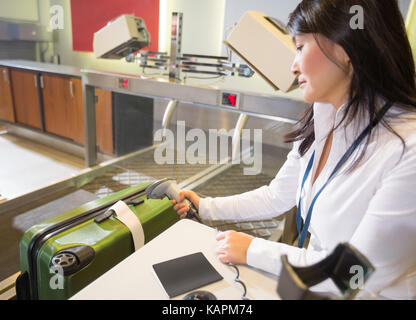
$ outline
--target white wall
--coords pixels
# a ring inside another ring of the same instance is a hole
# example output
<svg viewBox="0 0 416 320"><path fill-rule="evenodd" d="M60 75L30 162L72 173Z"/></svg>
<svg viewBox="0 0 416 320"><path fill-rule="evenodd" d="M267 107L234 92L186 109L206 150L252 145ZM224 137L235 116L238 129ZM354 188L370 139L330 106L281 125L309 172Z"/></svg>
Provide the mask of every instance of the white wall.
<svg viewBox="0 0 416 320"><path fill-rule="evenodd" d="M27 22L35 22L39 20L38 5L38 0L0 0L0 19L19 20Z"/></svg>
<svg viewBox="0 0 416 320"><path fill-rule="evenodd" d="M160 51L169 51L170 45L170 29L172 12L183 12L182 53L187 53L211 55L220 55L222 46L221 41L223 30L224 12L226 0L160 0L159 47Z"/></svg>

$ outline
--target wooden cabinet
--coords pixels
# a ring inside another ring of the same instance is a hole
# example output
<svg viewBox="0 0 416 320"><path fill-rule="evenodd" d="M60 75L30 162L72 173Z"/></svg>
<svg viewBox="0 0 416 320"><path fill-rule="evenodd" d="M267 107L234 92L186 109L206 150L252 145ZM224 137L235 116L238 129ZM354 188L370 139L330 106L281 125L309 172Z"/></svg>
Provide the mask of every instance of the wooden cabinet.
<svg viewBox="0 0 416 320"><path fill-rule="evenodd" d="M11 122L15 122L15 115L13 101L11 86L10 73L8 67L0 67L0 119L6 120Z"/></svg>
<svg viewBox="0 0 416 320"><path fill-rule="evenodd" d="M114 150L113 143L113 132L112 109L112 95L111 91L99 89L95 89L95 93L97 101L96 104L96 131L97 145L100 151L110 154L113 154Z"/></svg>
<svg viewBox="0 0 416 320"><path fill-rule="evenodd" d="M38 88L39 84L37 72L12 69L10 72L11 75L12 89L15 111L15 118L16 122L38 129L42 129L41 118L41 113Z"/></svg>
<svg viewBox="0 0 416 320"><path fill-rule="evenodd" d="M39 72L16 68L0 67L0 118L11 122L15 122L38 129L51 134L68 139L82 145L85 145L85 138L82 91L82 79L68 75ZM112 95L111 91L95 89L97 101L96 110L97 145L100 151L110 154L114 154L113 135L112 106Z"/></svg>
<svg viewBox="0 0 416 320"><path fill-rule="evenodd" d="M84 129L83 116L82 93L82 84L80 79L49 74L42 74L41 79L45 128L46 132L60 136L74 141L80 144L84 144Z"/></svg>
<svg viewBox="0 0 416 320"><path fill-rule="evenodd" d="M68 137L68 128L67 124L68 118L66 105L68 96L69 85L67 82L66 78L44 74L41 77L42 86L43 104L45 127L46 132L54 134L63 137Z"/></svg>

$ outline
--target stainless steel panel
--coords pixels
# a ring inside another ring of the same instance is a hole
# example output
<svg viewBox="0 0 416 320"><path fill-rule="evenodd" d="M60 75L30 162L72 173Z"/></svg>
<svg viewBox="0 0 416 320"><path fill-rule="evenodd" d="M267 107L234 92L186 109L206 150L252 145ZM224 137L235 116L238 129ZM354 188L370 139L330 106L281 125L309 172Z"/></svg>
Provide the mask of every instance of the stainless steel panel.
<svg viewBox="0 0 416 320"><path fill-rule="evenodd" d="M94 87L84 85L82 89L83 107L84 123L85 145L85 162L87 167L97 164L97 151L96 124L95 99L95 91Z"/></svg>
<svg viewBox="0 0 416 320"><path fill-rule="evenodd" d="M23 41L0 41L0 59L19 59L32 60L36 60L36 55L37 51L35 42Z"/></svg>
<svg viewBox="0 0 416 320"><path fill-rule="evenodd" d="M240 92L241 103L238 110L223 107L219 107L220 95L224 90L213 87L192 85L179 83L170 82L165 79L148 78L134 75L113 73L91 70L82 70L84 85L88 85L98 87L128 94L146 96L150 97L177 100L182 103L240 113L244 113L261 116L277 117L277 120L291 122L295 122L301 115L307 106L305 103L277 96L271 96L257 95L252 93ZM129 85L128 89L120 89L118 83L119 78L128 79ZM235 92L235 90L230 91Z"/></svg>
<svg viewBox="0 0 416 320"><path fill-rule="evenodd" d="M0 40L4 40L11 41L15 40L24 41L52 41L52 32L47 31L46 27L33 23L20 23L5 21L0 21Z"/></svg>

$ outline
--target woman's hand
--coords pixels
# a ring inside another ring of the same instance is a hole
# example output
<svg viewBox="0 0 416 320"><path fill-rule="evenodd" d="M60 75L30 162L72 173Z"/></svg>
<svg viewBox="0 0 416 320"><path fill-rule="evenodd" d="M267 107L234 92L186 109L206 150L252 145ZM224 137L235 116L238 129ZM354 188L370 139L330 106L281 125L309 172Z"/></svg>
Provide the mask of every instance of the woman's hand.
<svg viewBox="0 0 416 320"><path fill-rule="evenodd" d="M186 198L194 205L197 210L199 210L199 206L200 198L195 192L191 191L181 191L179 197L178 202L175 200L171 200L174 205L174 209L179 215L181 219L185 218L189 208L185 203L180 203Z"/></svg>
<svg viewBox="0 0 416 320"><path fill-rule="evenodd" d="M231 231L227 231L225 232L220 232L216 237L217 242L218 240L218 245L216 249L216 254L218 254L220 261L224 263L241 264L247 264L247 251L254 237L250 235L241 232Z"/></svg>

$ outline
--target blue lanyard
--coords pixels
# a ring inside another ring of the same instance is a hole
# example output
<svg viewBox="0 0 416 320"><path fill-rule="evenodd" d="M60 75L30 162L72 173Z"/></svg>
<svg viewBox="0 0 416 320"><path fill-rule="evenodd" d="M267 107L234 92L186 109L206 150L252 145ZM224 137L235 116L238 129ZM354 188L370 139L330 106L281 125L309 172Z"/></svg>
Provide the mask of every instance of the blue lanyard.
<svg viewBox="0 0 416 320"><path fill-rule="evenodd" d="M325 183L319 190L314 197L308 210L305 222L303 228L302 227L301 207L303 187L311 171L315 156L315 151L314 151L308 164L302 181L300 195L297 210L296 219L297 229L299 237L298 242L298 247L301 248L303 247L307 234L313 210L315 203L319 196L338 171L367 135L372 127L376 126L379 121L384 115L391 106L391 102L387 102L380 112L380 115L372 123L368 125L365 129L345 153L339 161L332 172L328 179Z"/></svg>

